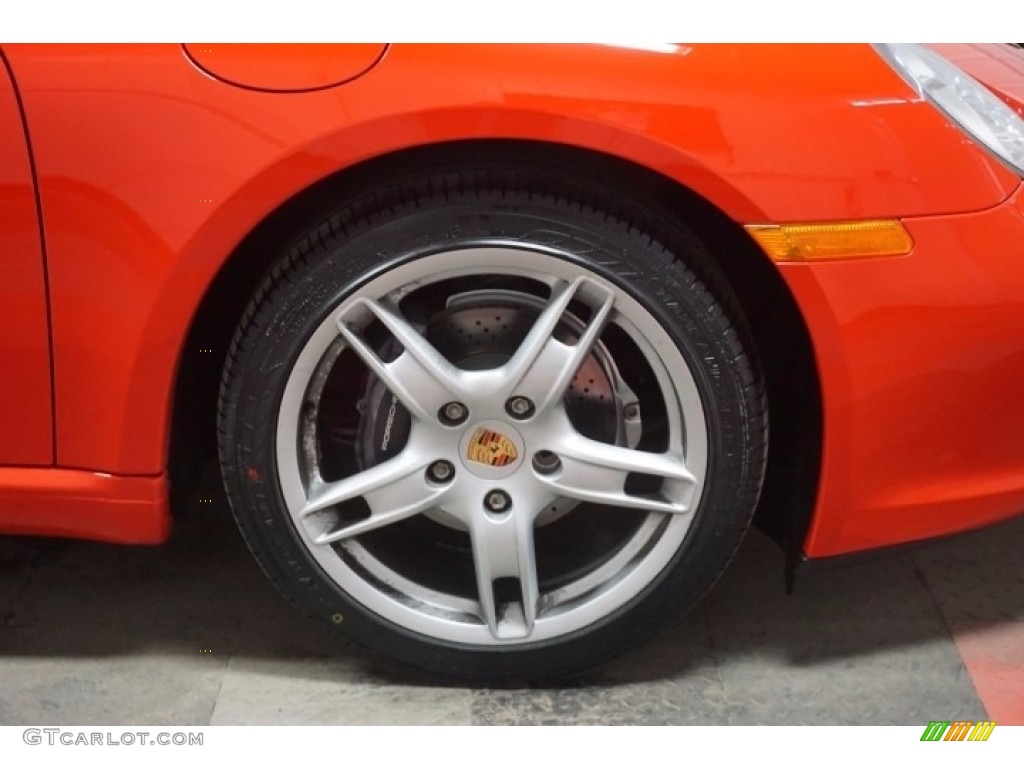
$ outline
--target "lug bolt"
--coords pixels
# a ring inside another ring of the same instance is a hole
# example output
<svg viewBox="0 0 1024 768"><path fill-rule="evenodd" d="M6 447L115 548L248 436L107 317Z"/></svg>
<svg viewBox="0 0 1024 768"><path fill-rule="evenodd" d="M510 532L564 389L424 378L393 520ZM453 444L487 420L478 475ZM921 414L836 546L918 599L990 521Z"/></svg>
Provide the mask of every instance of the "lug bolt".
<svg viewBox="0 0 1024 768"><path fill-rule="evenodd" d="M629 403L624 406L623 415L626 420L635 420L639 418L640 414L640 406L636 403Z"/></svg>
<svg viewBox="0 0 1024 768"><path fill-rule="evenodd" d="M506 411L515 418L522 419L528 418L534 412L534 405L527 397L517 396L509 399L506 404Z"/></svg>
<svg viewBox="0 0 1024 768"><path fill-rule="evenodd" d="M553 452L546 450L542 450L535 453L533 459L533 467L538 473L545 474L551 474L557 471L561 466L561 462L558 456Z"/></svg>
<svg viewBox="0 0 1024 768"><path fill-rule="evenodd" d="M492 490L485 495L484 504L488 511L495 513L501 513L507 511L511 506L511 500L507 493L502 490Z"/></svg>
<svg viewBox="0 0 1024 768"><path fill-rule="evenodd" d="M456 402L450 402L441 407L439 416L442 422L450 426L460 424L466 420L468 412L466 408L462 403Z"/></svg>
<svg viewBox="0 0 1024 768"><path fill-rule="evenodd" d="M432 463L427 470L429 478L434 481L440 483L448 482L454 475L455 469L452 463L446 460L439 460Z"/></svg>

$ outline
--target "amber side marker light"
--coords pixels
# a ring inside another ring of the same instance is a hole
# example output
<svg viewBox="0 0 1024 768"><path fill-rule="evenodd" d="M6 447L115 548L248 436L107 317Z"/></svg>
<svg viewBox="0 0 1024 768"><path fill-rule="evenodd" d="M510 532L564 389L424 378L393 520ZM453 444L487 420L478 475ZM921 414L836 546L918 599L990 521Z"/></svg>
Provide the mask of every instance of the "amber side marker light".
<svg viewBox="0 0 1024 768"><path fill-rule="evenodd" d="M814 224L747 225L746 229L773 260L784 262L814 262L830 260L874 258L910 254L914 242L900 221L894 220L869 220L852 222L837 222Z"/></svg>

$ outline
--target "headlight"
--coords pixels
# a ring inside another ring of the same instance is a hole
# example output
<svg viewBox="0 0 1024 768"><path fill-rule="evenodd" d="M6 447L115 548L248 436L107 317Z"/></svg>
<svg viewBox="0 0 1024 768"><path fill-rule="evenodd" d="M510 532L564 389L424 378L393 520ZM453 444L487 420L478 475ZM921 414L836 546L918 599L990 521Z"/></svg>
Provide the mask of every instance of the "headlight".
<svg viewBox="0 0 1024 768"><path fill-rule="evenodd" d="M1024 175L1024 120L1004 102L984 86L933 50L918 44L882 44L875 47L886 61L916 90L973 139L1007 163L1020 175Z"/></svg>

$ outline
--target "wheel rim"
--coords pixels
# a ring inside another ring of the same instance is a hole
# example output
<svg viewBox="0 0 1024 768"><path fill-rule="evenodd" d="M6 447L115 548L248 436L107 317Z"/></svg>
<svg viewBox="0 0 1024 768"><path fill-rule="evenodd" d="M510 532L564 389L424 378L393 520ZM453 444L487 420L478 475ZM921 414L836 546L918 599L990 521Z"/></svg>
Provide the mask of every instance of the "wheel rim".
<svg viewBox="0 0 1024 768"><path fill-rule="evenodd" d="M682 352L656 318L620 286L555 250L490 243L413 258L371 279L333 308L306 341L289 373L277 415L276 456L282 495L299 538L326 574L356 602L386 620L434 640L485 646L533 643L569 635L610 617L655 582L684 542L703 491L708 461L707 431L699 391ZM451 350L433 345L431 332L406 309L424 297L449 308L469 295L475 308L505 307L533 315L518 338L486 359L450 360ZM385 392L384 455L326 478L323 415L333 407L364 423L372 392ZM586 437L566 395L582 370L603 371L612 388L615 435ZM464 539L472 566L446 554L443 543L405 553L413 528ZM368 387L357 403L329 395L332 377L353 379L361 366ZM600 541L580 564L565 565L578 542ZM458 570L465 578L449 587L444 580ZM630 377L643 380L636 394ZM406 544L388 545L387 535ZM556 531L562 544L549 544Z"/></svg>

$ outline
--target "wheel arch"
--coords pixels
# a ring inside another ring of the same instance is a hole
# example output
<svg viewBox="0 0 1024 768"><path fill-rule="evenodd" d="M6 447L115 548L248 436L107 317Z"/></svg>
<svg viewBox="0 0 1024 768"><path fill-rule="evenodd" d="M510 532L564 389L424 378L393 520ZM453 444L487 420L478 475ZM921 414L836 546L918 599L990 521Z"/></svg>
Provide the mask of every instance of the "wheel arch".
<svg viewBox="0 0 1024 768"><path fill-rule="evenodd" d="M394 151L348 167L300 191L263 218L225 259L194 313L180 356L174 383L169 461L172 492L177 496L193 487L203 463L197 459L215 453L217 392L226 353L244 310L274 258L295 236L325 217L344 198L396 174L414 173L453 163L515 163L525 170L557 168L606 187L612 178L617 193L657 208L662 214L690 228L706 244L739 301L749 327L749 337L765 376L770 410L770 443L767 473L755 522L783 547L790 565L798 561L817 495L822 443L822 416L820 386L810 335L794 298L774 266L738 224L715 205L676 180L621 157L571 146L528 140L473 139L433 144Z"/></svg>

